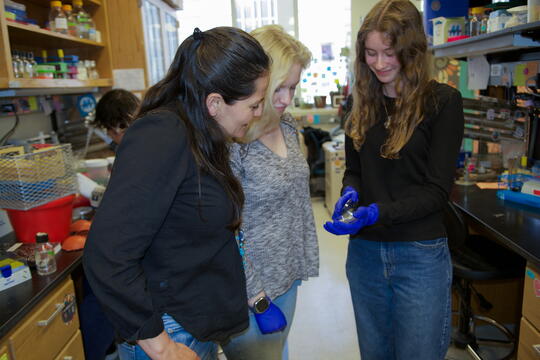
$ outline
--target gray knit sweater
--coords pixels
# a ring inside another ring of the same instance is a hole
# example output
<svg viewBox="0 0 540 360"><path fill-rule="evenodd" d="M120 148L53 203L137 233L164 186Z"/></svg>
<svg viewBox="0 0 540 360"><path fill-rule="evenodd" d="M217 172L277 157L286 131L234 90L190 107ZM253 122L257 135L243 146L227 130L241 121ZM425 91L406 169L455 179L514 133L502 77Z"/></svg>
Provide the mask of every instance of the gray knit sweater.
<svg viewBox="0 0 540 360"><path fill-rule="evenodd" d="M309 167L299 147L295 119L286 112L281 118L281 125L287 148L287 157L283 159L257 140L249 144L233 144L231 148L231 167L242 183L245 195L242 227L245 233L247 293L250 298L263 290L272 299L285 293L296 279L306 280L310 277L318 275L319 261L318 243L315 228L309 190Z"/></svg>

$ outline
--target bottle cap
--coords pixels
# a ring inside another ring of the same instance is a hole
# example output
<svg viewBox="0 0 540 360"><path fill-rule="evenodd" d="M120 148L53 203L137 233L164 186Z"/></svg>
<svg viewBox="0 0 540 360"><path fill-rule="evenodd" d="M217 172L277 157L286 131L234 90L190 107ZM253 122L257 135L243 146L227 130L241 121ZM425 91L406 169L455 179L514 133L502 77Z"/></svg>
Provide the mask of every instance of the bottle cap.
<svg viewBox="0 0 540 360"><path fill-rule="evenodd" d="M72 11L72 6L69 4L64 4L62 7L63 10L66 11Z"/></svg>
<svg viewBox="0 0 540 360"><path fill-rule="evenodd" d="M471 8L471 13L474 14L483 14L485 9L483 8L485 7L475 7Z"/></svg>
<svg viewBox="0 0 540 360"><path fill-rule="evenodd" d="M527 156L523 155L522 155L520 159L520 164L522 168L526 168L528 163L528 160Z"/></svg>
<svg viewBox="0 0 540 360"><path fill-rule="evenodd" d="M62 5L61 1L51 1L50 3L51 7L62 7Z"/></svg>
<svg viewBox="0 0 540 360"><path fill-rule="evenodd" d="M38 232L35 237L36 239L36 243L45 243L49 241L49 238L47 233L43 232Z"/></svg>
<svg viewBox="0 0 540 360"><path fill-rule="evenodd" d="M83 1L81 0L74 0L72 1L73 5L80 6L84 5L83 4Z"/></svg>

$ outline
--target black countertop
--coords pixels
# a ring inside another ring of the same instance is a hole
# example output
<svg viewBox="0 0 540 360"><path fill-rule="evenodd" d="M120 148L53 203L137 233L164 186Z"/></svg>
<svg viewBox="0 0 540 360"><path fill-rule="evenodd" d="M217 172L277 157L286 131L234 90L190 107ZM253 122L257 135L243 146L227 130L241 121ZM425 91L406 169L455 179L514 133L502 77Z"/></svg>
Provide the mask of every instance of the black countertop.
<svg viewBox="0 0 540 360"><path fill-rule="evenodd" d="M38 275L36 271L32 269L32 279L0 292L0 338L3 337L23 319L25 315L32 311L39 301L45 297L52 291L81 264L83 251L69 252L61 251L56 255L57 269L55 273L45 276Z"/></svg>
<svg viewBox="0 0 540 360"><path fill-rule="evenodd" d="M475 186L466 186L454 185L450 199L475 223L483 228L489 236L518 254L540 268L540 209L499 199L496 195L496 190L482 190Z"/></svg>

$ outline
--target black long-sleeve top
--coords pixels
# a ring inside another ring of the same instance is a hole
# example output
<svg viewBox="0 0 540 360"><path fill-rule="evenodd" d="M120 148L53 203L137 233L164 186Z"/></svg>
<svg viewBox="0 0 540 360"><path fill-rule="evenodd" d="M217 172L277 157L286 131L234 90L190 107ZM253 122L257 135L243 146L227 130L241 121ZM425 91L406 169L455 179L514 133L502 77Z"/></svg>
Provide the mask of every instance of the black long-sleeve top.
<svg viewBox="0 0 540 360"><path fill-rule="evenodd" d="M389 133L383 124L386 120L385 108L380 109L378 122L368 130L365 141L359 151L354 150L352 138L345 136L346 168L343 181L344 187L351 186L359 192L360 202L363 206L376 203L379 209L379 217L376 224L364 228L353 237L378 241L411 241L428 240L446 236L442 218L443 205L448 199L450 190L453 183L455 168L464 130L464 119L462 101L460 93L450 86L433 82L434 95L427 105L424 120L417 126L411 138L399 153L399 159L386 159L381 156L380 150ZM390 114L394 108L394 99L384 97Z"/></svg>
<svg viewBox="0 0 540 360"><path fill-rule="evenodd" d="M160 110L138 119L127 131L119 148L109 184L93 222L85 247L83 260L85 272L92 288L103 307L105 313L121 337L130 341L154 337L163 332L162 313L168 313L197 339L221 341L248 327L248 314L245 278L242 262L233 232L226 228L233 216L232 204L220 182L208 174L200 173L200 189L196 163L189 146L185 125L173 111Z"/></svg>

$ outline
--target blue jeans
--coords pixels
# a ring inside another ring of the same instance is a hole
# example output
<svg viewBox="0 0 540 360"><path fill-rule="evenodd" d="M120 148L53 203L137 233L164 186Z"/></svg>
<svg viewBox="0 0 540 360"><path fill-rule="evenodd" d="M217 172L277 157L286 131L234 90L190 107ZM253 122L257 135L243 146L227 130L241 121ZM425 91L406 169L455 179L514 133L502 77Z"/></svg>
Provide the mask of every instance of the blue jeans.
<svg viewBox="0 0 540 360"><path fill-rule="evenodd" d="M84 278L83 285L84 291L84 295L79 314L84 346L85 360L102 360L106 355L108 349L114 344L115 338L114 329L104 314L102 309L86 278Z"/></svg>
<svg viewBox="0 0 540 360"><path fill-rule="evenodd" d="M288 355L287 338L293 319L295 310L297 295L297 288L301 284L301 280L296 280L288 291L276 298L272 301L283 311L287 321L287 326L283 331L275 333L263 335L259 329L253 313L250 310L249 319L249 328L245 331L237 335L232 337L228 343L222 344L222 348L228 360L288 360Z"/></svg>
<svg viewBox="0 0 540 360"><path fill-rule="evenodd" d="M452 267L446 238L413 242L387 242L367 241L356 238L349 241L346 268L354 309L360 352L362 360L407 360L411 359L434 360L443 360L449 346L451 323L451 293Z"/></svg>
<svg viewBox="0 0 540 360"><path fill-rule="evenodd" d="M197 353L201 360L213 360L217 359L217 345L212 342L201 342L196 339L190 334L168 314L164 314L162 317L165 330L173 341L184 344ZM125 342L118 346L118 353L121 360L150 360L150 358L139 345L132 345Z"/></svg>

